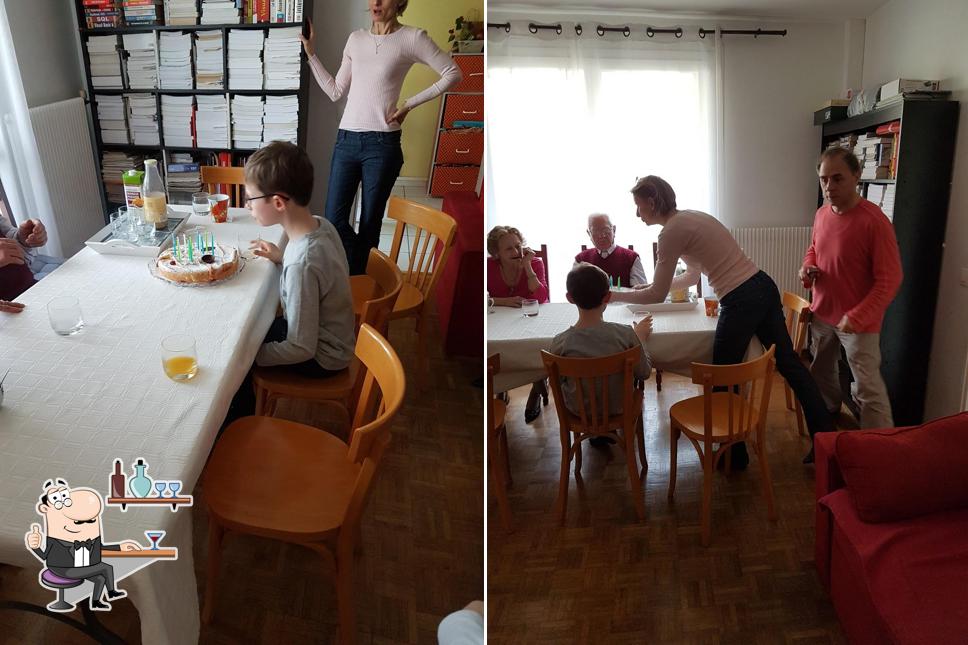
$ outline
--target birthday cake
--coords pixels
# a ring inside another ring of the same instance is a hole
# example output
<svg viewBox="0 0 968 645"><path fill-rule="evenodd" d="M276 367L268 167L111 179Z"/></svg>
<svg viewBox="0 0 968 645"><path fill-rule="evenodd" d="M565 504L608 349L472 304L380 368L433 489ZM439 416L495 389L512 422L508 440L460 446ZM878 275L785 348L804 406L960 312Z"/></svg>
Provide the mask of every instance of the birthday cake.
<svg viewBox="0 0 968 645"><path fill-rule="evenodd" d="M157 275L172 282L194 284L217 282L233 276L237 273L239 265L239 253L237 249L212 242L208 244L203 243L193 244L187 243L177 244L160 254L156 261Z"/></svg>

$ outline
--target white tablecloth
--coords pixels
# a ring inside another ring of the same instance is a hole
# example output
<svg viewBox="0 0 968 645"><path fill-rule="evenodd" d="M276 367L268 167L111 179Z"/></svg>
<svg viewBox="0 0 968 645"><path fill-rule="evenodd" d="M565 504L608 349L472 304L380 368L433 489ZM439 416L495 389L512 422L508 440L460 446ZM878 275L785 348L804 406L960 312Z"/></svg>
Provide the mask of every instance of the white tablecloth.
<svg viewBox="0 0 968 645"><path fill-rule="evenodd" d="M545 374L539 351L549 349L553 338L576 322L578 315L576 306L568 303L549 303L540 305L538 317L524 317L519 308L495 307L487 319L488 354L501 353L501 371L495 378L495 390L502 391L534 382ZM653 312L653 333L645 344L655 367L684 375L691 375L691 362L712 363L713 341L718 318L706 316L703 304L698 302L695 308L685 311ZM638 318L622 302L608 305L604 315L606 321L627 324Z"/></svg>
<svg viewBox="0 0 968 645"><path fill-rule="evenodd" d="M27 307L20 315L0 313L0 376L10 368L5 384L6 396L0 412L0 562L39 570L40 564L26 548L24 537L32 522L43 524L36 510L42 484L48 478L63 477L71 486L91 486L107 497L114 458L122 459L129 482L134 461L143 457L149 465L147 476L160 480L182 480L182 493L191 494L232 398L241 383L276 313L279 269L266 259L249 260L239 275L217 286L194 288L175 286L149 275L149 258L98 254L86 248L17 299ZM104 541L110 543L132 538L146 546L145 529L167 530L162 545L179 547L178 561L160 561L134 574L123 586L140 612L143 643L193 643L199 639L199 614L192 554L191 510L183 506L176 514L164 507L129 507L126 513L111 505L103 512ZM187 332L196 338L199 372L191 382L176 383L164 376L159 345L164 335ZM218 242L235 246L239 233L279 243L285 238L280 226L261 228L244 209L232 209L233 222L215 225L209 216L190 220L214 232ZM49 326L46 305L51 298L67 294L78 297L86 327L73 337L58 337Z"/></svg>

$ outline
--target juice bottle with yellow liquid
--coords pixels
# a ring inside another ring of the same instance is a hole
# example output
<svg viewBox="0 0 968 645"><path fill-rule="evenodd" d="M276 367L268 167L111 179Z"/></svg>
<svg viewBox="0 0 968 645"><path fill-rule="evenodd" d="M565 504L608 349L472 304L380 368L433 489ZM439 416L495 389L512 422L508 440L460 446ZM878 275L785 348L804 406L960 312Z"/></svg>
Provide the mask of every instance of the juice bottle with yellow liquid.
<svg viewBox="0 0 968 645"><path fill-rule="evenodd" d="M145 220L154 224L155 230L165 230L167 226L167 200L164 183L157 167L157 159L146 159L145 166L144 182L142 186L142 197L144 205Z"/></svg>

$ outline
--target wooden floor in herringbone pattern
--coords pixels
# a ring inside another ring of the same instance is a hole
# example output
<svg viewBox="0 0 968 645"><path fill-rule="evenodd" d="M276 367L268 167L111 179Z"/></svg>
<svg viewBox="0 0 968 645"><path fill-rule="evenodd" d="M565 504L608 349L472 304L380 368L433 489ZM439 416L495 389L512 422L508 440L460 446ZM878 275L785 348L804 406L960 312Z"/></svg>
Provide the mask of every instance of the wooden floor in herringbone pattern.
<svg viewBox="0 0 968 645"><path fill-rule="evenodd" d="M358 644L436 643L436 626L445 615L484 595L483 390L470 385L482 372L481 362L442 358L436 320L431 325L431 387L419 393L414 383L415 339L412 319L393 323L389 337L403 360L408 378L408 391L404 407L391 428L393 441L382 463L362 524L363 547L356 570ZM218 601L212 627L202 626L200 643L236 644L241 643L334 643L336 624L335 593L318 556L301 548L249 536L236 535L226 539L218 584ZM48 618L17 611L0 611L0 643L91 643L85 636ZM37 569L17 569L0 564L0 600L20 600L46 606L53 594L37 585ZM203 502L204 490L196 488L194 555L198 589L172 591L176 593L204 593L207 552L207 521ZM111 612L97 615L103 624L132 644L141 642L137 609L126 599L115 602ZM280 416L324 427L332 418L329 413L303 405L281 403Z"/></svg>
<svg viewBox="0 0 968 645"><path fill-rule="evenodd" d="M488 501L488 639L491 644L591 643L788 644L845 643L834 612L813 566L814 524L813 468L800 464L810 442L796 435L795 416L784 408L782 381L775 382L768 420L768 451L779 518L775 524L768 521L755 457L745 472L716 473L713 496L711 547L701 547L699 517L702 477L696 452L684 437L678 444L678 478L674 503L667 502L669 467L669 408L675 401L700 393L687 379L664 373L663 392L656 393L653 380L647 383L645 407L646 444L649 467L645 484L647 521L637 523L623 455L617 447L599 448L584 445L583 486L577 484L572 470L566 526L559 527L552 507L557 493L560 459L558 424L553 400L530 427L522 420L528 388L513 390L507 418L513 482L509 497L516 529L509 535L502 530L492 495Z"/></svg>

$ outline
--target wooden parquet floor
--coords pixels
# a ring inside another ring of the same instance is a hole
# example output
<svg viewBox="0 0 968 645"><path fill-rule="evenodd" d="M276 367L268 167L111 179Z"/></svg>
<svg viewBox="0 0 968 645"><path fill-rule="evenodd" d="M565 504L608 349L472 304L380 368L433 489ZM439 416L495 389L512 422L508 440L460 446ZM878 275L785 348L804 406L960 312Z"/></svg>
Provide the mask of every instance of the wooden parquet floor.
<svg viewBox="0 0 968 645"><path fill-rule="evenodd" d="M768 421L768 447L779 521L773 524L767 519L755 456L746 471L716 475L713 494L711 547L701 547L699 518L702 474L694 447L683 437L678 445L678 478L674 503L667 502L669 467L669 407L676 401L700 393L687 379L666 373L661 394L648 382L644 407L649 469L645 483L647 522L637 523L623 455L618 447L598 448L584 445L583 486L571 474L566 527L560 527L553 511L560 465L560 443L553 399L531 426L525 425L522 412L529 388L514 390L507 415L513 485L509 492L516 530L509 535L502 530L492 495L488 511L488 641L494 644L588 643L793 644L845 643L845 638L813 567L814 523L813 468L800 463L810 441L796 435L795 417L784 409L781 380L774 385Z"/></svg>
<svg viewBox="0 0 968 645"><path fill-rule="evenodd" d="M384 459L362 521L363 548L357 563L356 576L358 642L362 645L393 643L436 643L436 628L443 616L484 595L483 390L470 385L482 372L481 362L442 358L436 319L431 326L431 386L424 392L416 391L413 368L416 337L411 319L393 323L389 336L404 363L409 378L406 403L392 427L392 443ZM249 536L233 535L224 544L214 625L202 628L200 643L234 644L243 643L335 643L337 613L334 590L319 557L306 549ZM17 611L0 611L0 643L91 643L85 636L48 618ZM36 569L22 570L0 565L0 600L14 599L46 606L53 594L39 587ZM111 612L97 616L103 624L130 643L141 643L137 610L129 600L116 601ZM177 592L204 594L208 523L202 502L194 508L194 555L198 589ZM333 421L332 413L303 405L282 403L279 416L324 427ZM196 501L201 502L205 491L196 487Z"/></svg>

